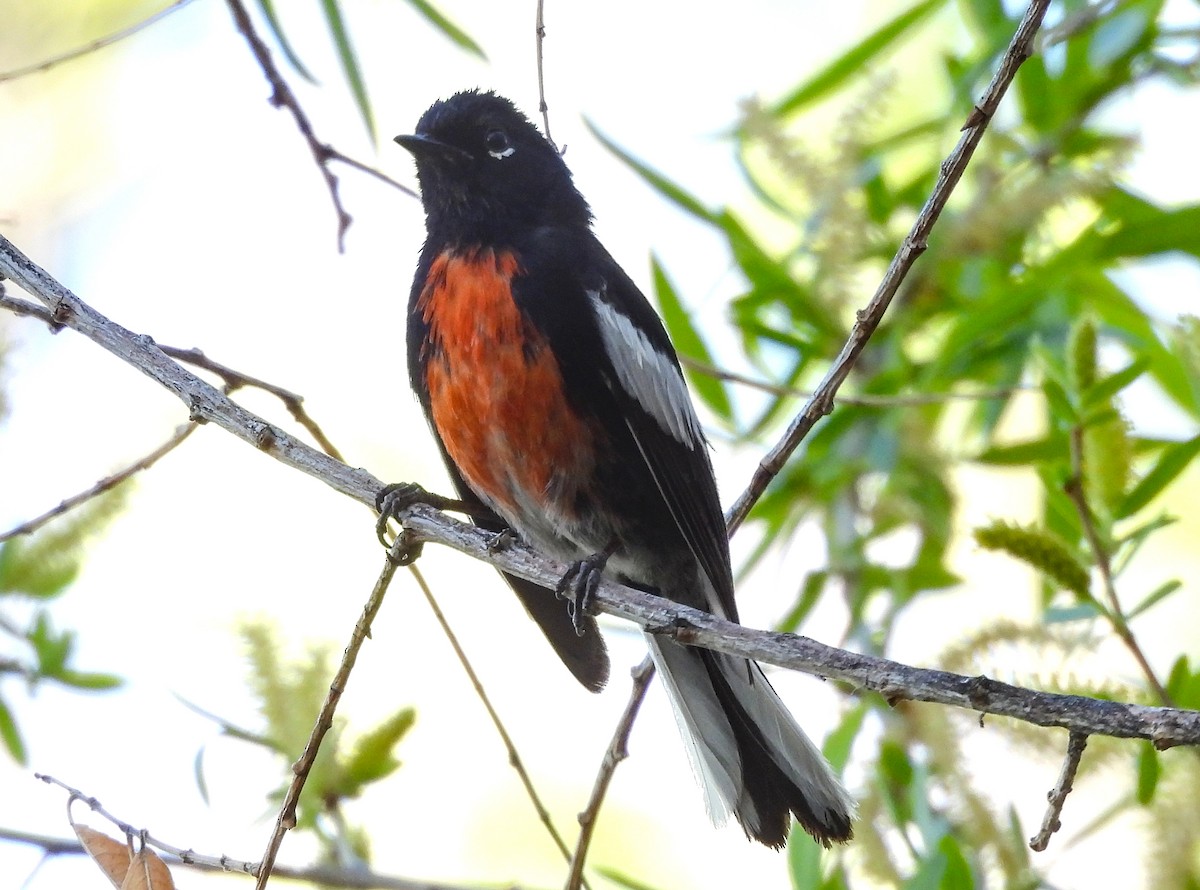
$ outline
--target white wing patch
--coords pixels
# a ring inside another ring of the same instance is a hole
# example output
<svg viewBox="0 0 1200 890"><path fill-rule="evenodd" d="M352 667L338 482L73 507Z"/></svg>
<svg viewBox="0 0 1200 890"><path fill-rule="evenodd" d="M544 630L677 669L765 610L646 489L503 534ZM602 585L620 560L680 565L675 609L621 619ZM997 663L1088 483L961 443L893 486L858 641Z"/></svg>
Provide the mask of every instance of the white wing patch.
<svg viewBox="0 0 1200 890"><path fill-rule="evenodd" d="M628 318L602 299L599 292L588 291L598 322L605 350L615 370L620 384L659 425L662 429L693 451L703 443L703 435L688 394L682 375L668 357L654 347L647 338Z"/></svg>

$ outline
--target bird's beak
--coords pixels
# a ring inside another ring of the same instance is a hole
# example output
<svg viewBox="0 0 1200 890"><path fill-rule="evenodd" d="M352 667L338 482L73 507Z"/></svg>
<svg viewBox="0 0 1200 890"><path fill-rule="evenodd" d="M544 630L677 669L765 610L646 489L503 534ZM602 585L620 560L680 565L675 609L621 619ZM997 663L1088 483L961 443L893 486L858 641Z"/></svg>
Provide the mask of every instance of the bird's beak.
<svg viewBox="0 0 1200 890"><path fill-rule="evenodd" d="M470 157L468 153L457 147L440 141L422 134L405 134L394 137L394 141L418 158L434 155L440 155L447 158L466 158Z"/></svg>

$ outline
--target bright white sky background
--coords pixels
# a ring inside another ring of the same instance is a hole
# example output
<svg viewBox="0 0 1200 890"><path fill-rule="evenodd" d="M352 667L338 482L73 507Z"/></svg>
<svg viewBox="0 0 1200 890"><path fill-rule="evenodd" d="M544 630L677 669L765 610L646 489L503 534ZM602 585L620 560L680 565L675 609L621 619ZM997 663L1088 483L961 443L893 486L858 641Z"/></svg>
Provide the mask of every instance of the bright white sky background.
<svg viewBox="0 0 1200 890"><path fill-rule="evenodd" d="M339 256L328 192L289 116L267 105L268 88L221 1L197 0L144 33L86 59L0 87L0 227L19 247L107 316L164 344L201 348L215 359L303 394L310 412L353 463L386 480L415 480L445 488L433 442L408 391L404 369L404 304L423 231L420 204L344 167L336 169L354 223ZM278 781L274 763L182 707L176 695L251 728L257 725L234 628L242 617L271 616L297 655L313 640L341 650L382 562L367 510L209 428L141 479L129 510L94 547L85 573L54 613L81 632L76 666L129 677L123 691L95 697L45 687L29 699L7 684L37 769L97 795L112 812L178 845L249 860L259 858L272 822L263 795ZM648 285L648 251L657 251L719 346L729 343L723 305L738 286L713 238L660 201L586 132L582 117L714 204L745 194L722 134L745 96L776 97L899 8L895 3L756 0L706 6L624 0L582 4L549 1L546 64L553 133L597 215L599 235L637 281ZM521 792L501 746L415 587L399 578L360 660L340 712L361 730L406 704L418 708L418 724L399 751L405 765L384 787L346 808L348 818L371 829L379 872L432 879L558 886L563 868ZM392 143L434 99L471 85L495 88L536 112L532 3L441 0L439 7L484 45L488 64L461 54L398 1L346 0L347 13L376 112L381 147L369 146L328 47L316 2L277 3L300 54L326 85L320 90L291 79L322 140L411 184L411 158ZM40 512L162 441L187 415L175 398L82 338L0 315L12 409L0 433L0 528ZM422 562L560 825L569 835L628 690L626 671L644 652L640 638L614 623L612 688L597 698L580 691L492 571L430 546ZM614 866L656 887L787 887L784 858L747 844L737 828L710 828L660 690L654 689L611 793L590 862ZM973 586L910 615L896 655L919 662L991 616L1030 617L1029 577L963 543L958 562ZM1194 136L1179 138L1180 121L1197 120L1195 100L1159 89L1112 113L1141 123L1146 139L1131 180L1153 198L1200 199ZM63 3L60 17L21 0L0 0L0 20L26 31L21 40L0 36L0 70L69 49L154 10L119 13L129 3ZM0 756L0 825L65 837L64 797ZM35 849L0 843L0 888L103 887L103 877L81 858L39 863ZM801 573L818 559L803 541L740 592L745 622L762 627L777 618ZM1001 773L981 766L979 784L1015 804L1032 835L1058 763L1013 761ZM1073 883L1088 860L1111 886L1136 886L1138 844L1129 842L1045 853ZM964 518L972 523L1031 509L1026 481L970 475ZM776 675L779 689L818 740L837 718L837 695L813 678ZM935 76L925 84L913 73L939 66L933 43L901 57L897 106L940 100ZM1165 318L1196 306L1197 280L1164 266L1148 278ZM1193 525L1163 536L1155 561L1165 577L1196 572ZM1176 652L1197 615L1153 616L1141 629L1151 651ZM726 503L741 489L757 457L718 445L718 471ZM237 398L281 425L288 417L272 398L246 391ZM1108 798L1083 786L1066 814L1092 814ZM212 805L197 793L192 762L203 747ZM244 878L216 879L180 873L182 886L249 886ZM821 613L805 632L835 637L840 616ZM304 865L310 850L288 838L279 860ZM999 741L977 740L979 763L995 762ZM1118 655L1113 672L1134 672Z"/></svg>

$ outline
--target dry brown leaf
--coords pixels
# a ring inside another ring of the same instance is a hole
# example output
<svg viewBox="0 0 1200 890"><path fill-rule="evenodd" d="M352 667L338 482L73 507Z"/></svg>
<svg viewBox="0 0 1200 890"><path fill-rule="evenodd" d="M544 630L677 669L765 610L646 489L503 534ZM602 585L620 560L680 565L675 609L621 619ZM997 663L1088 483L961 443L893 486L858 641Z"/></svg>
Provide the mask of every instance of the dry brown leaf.
<svg viewBox="0 0 1200 890"><path fill-rule="evenodd" d="M134 856L124 880L118 890L176 890L168 868L152 849L144 848Z"/></svg>
<svg viewBox="0 0 1200 890"><path fill-rule="evenodd" d="M81 844L84 849L114 886L120 890L129 872L131 859L130 850L125 842L118 841L103 833L77 822L73 827Z"/></svg>

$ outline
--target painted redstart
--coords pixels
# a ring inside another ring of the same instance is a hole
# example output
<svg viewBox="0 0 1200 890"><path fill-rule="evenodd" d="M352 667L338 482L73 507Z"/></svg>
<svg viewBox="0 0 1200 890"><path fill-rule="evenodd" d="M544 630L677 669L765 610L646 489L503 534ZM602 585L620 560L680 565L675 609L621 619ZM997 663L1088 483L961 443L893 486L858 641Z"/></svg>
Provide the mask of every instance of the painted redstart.
<svg viewBox="0 0 1200 890"><path fill-rule="evenodd" d="M411 383L429 420L454 485L477 524L492 530L510 529L535 548L573 566L563 584L584 595L603 571L621 582L737 622L727 536L706 443L668 334L647 300L593 235L589 208L558 151L510 101L490 92L466 91L436 103L421 117L415 133L395 140L414 155L428 227L409 301L408 356ZM853 802L754 662L646 635L712 817L720 825L732 812L750 838L777 849L786 842L791 814L821 844L850 840ZM610 667L595 618L532 582L505 576L570 671L591 691L604 686Z"/></svg>

